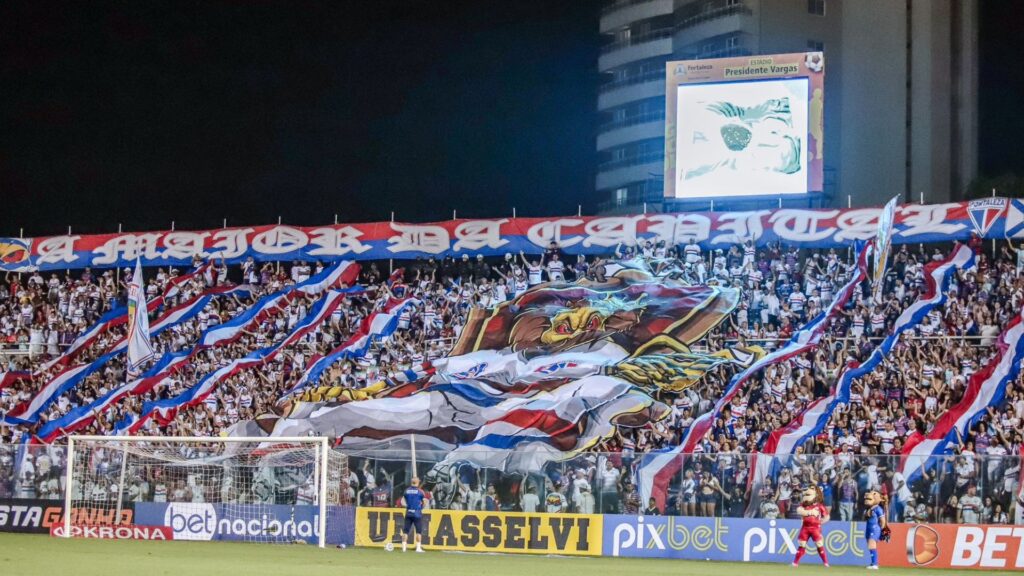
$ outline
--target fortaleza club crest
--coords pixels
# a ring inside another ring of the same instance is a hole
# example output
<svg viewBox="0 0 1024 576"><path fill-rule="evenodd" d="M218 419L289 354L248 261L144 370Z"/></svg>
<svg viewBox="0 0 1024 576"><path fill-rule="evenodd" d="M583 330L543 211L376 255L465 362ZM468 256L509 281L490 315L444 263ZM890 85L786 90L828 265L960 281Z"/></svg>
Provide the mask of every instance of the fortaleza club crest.
<svg viewBox="0 0 1024 576"><path fill-rule="evenodd" d="M992 226L1005 211L1007 204L1007 198L989 198L985 199L973 200L968 203L967 209L968 214L976 230L980 236L985 236Z"/></svg>

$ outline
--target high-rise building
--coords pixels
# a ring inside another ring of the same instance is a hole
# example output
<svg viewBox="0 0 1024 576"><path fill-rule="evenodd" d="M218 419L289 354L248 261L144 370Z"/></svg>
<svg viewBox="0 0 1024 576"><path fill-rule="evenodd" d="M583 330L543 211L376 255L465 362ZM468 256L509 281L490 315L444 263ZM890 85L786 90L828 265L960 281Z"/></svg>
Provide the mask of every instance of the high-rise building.
<svg viewBox="0 0 1024 576"><path fill-rule="evenodd" d="M819 205L878 205L897 194L907 201L944 202L960 198L977 171L977 0L608 0L601 9L600 32L605 40L597 63L603 78L598 97L600 123L596 142L599 158L596 188L604 209L613 210L662 201L665 103L665 61L823 50L826 58L824 192L812 199Z"/></svg>

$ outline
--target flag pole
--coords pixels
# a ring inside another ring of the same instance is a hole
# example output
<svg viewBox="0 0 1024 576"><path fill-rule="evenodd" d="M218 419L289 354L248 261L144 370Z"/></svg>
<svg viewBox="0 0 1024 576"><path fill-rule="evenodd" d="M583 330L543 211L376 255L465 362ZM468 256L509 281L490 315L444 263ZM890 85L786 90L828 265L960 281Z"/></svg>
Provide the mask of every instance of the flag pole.
<svg viewBox="0 0 1024 576"><path fill-rule="evenodd" d="M120 266L115 265L115 286L120 286ZM120 222L118 225L118 234L122 234L122 225Z"/></svg>

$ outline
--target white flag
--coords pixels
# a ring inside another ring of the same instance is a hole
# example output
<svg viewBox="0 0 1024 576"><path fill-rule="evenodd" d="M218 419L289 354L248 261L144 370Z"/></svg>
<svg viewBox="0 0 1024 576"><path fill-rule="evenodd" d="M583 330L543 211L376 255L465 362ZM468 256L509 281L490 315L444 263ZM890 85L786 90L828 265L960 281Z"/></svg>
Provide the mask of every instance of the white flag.
<svg viewBox="0 0 1024 576"><path fill-rule="evenodd" d="M128 299L128 375L137 374L142 363L154 356L154 352L149 339L149 330L148 311L145 296L141 260L137 259L135 270L129 286Z"/></svg>
<svg viewBox="0 0 1024 576"><path fill-rule="evenodd" d="M874 255L873 288L873 299L876 304L880 304L882 300L882 289L892 240L893 230L898 202L898 196L891 199L881 211L878 218L878 229Z"/></svg>

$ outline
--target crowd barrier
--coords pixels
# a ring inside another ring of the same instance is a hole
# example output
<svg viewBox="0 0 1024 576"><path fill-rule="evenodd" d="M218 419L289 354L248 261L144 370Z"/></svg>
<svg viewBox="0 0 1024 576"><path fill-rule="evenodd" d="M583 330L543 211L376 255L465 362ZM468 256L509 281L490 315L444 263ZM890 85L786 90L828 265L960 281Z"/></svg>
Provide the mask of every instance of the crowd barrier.
<svg viewBox="0 0 1024 576"><path fill-rule="evenodd" d="M825 478L832 516L825 526L825 547L834 564L859 565L866 564L862 497L870 482L882 482L889 493L900 458L891 456L802 455L777 463L772 489L760 491L744 479L750 455L702 454L680 457L679 472L668 482L665 508L643 515L644 502L627 501L625 481L634 479L642 454L588 453L564 462L551 462L530 471L510 473L444 462L447 453L418 449L415 469L408 450L348 453L349 470L358 479L351 496L328 508L327 542L375 547L398 541L403 511L394 508L413 475L423 478L434 499L426 518L428 548L465 551L778 562L791 560L800 523L787 509L777 485L783 471L792 477L792 492L811 478ZM911 502L894 495L888 510L893 540L881 548L882 565L955 568L1024 569L1024 494L1020 491L1020 456L951 455L933 460L926 475L910 481ZM72 525L146 527L147 537L197 540L316 541L317 507L286 501L257 505L243 495L236 501L200 502L154 502L153 494L128 497L132 483L117 489L118 465L93 474L102 499L75 501ZM63 519L65 445L0 446L0 531L48 533ZM685 486L696 470L708 485L723 489L693 503ZM967 515L956 506L972 486L982 505ZM848 476L857 490L845 503L841 481ZM585 479L589 496L577 499L572 485ZM96 530L79 536L118 538L121 532ZM601 470L609 470L610 483L602 484ZM206 495L220 495L219 487L211 486ZM529 492L536 497L528 504L522 496ZM560 503L553 514L549 497ZM348 487L339 481L339 495Z"/></svg>

